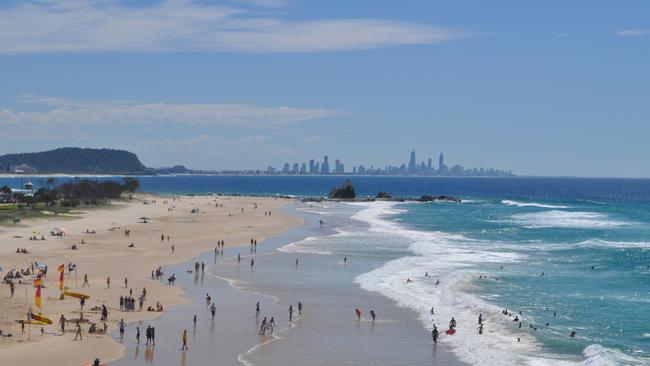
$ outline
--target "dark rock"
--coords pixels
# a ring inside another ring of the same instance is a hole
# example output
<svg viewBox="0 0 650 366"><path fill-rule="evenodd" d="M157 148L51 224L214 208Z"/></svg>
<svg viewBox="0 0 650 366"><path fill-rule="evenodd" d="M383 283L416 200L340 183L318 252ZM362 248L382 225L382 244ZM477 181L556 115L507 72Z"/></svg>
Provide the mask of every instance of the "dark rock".
<svg viewBox="0 0 650 366"><path fill-rule="evenodd" d="M423 202L438 201L455 202L462 202L461 199L455 197L443 195L436 196L426 195L422 195L418 200L418 201Z"/></svg>
<svg viewBox="0 0 650 366"><path fill-rule="evenodd" d="M342 186L331 191L328 198L335 199L353 199L356 197L356 193L351 181L347 180Z"/></svg>
<svg viewBox="0 0 650 366"><path fill-rule="evenodd" d="M389 194L390 193L385 192L379 192L376 196L376 198L381 199L389 199L393 197Z"/></svg>

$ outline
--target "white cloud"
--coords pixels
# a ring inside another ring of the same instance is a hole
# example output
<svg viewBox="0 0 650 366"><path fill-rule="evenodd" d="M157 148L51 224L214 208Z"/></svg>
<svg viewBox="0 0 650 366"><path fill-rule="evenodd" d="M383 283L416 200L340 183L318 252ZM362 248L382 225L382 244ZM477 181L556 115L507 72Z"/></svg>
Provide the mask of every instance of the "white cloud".
<svg viewBox="0 0 650 366"><path fill-rule="evenodd" d="M617 37L618 36L628 37L641 36L645 36L650 35L650 29L626 29L628 30L623 30L616 32Z"/></svg>
<svg viewBox="0 0 650 366"><path fill-rule="evenodd" d="M327 109L312 109L281 106L273 107L251 105L219 104L208 104L118 103L86 103L57 98L28 96L21 99L22 103L31 103L47 106L50 110L40 111L16 111L9 109L0 110L0 126L51 125L72 125L95 124L109 125L122 124L147 124L178 123L207 126L233 126L255 128L268 128L288 125L335 115L335 111Z"/></svg>
<svg viewBox="0 0 650 366"><path fill-rule="evenodd" d="M189 51L266 53L273 52L310 52L366 49L411 44L437 44L456 38L459 34L451 30L425 24L375 19L338 19L299 21L291 21L275 16L259 16L249 9L233 6L223 6L188 0L166 0L149 6L127 7L114 0L93 1L87 0L36 0L0 8L0 54L22 54L52 52L106 52L113 51L136 52L152 52ZM247 0L248 3L262 3L267 6L280 6L285 1L269 0Z"/></svg>

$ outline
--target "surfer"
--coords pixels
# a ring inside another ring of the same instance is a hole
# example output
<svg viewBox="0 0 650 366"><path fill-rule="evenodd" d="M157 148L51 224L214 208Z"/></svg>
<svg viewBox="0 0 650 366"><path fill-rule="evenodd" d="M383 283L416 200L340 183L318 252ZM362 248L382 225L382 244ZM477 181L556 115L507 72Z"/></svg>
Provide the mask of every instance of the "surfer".
<svg viewBox="0 0 650 366"><path fill-rule="evenodd" d="M455 328L456 328L457 324L455 319L453 316L449 323L449 329L451 330Z"/></svg>

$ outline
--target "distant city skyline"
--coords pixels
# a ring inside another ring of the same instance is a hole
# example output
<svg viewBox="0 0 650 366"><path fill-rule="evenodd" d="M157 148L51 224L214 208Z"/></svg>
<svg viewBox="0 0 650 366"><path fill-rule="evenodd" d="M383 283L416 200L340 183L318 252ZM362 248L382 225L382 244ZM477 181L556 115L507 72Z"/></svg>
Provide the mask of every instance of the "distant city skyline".
<svg viewBox="0 0 650 366"><path fill-rule="evenodd" d="M426 162L424 161L417 162L416 151L412 150L408 162L397 165L386 164L382 166L368 165L361 164L352 166L352 169L345 170L345 164L338 159L335 160L334 170L329 168L329 155L324 155L322 161L317 161L314 159L309 159L309 165L305 162L285 162L280 170L273 166L267 167L266 172L299 175L309 174L314 175L344 174L361 175L401 175L424 176L513 176L512 171L503 169L476 167L466 168L459 164L448 166L445 162L444 153L439 153L437 163L437 167L433 165L433 157L428 157Z"/></svg>
<svg viewBox="0 0 650 366"><path fill-rule="evenodd" d="M432 165L437 166L438 151L467 167L500 167L520 175L650 177L650 107L649 99L650 1L596 2L587 0L530 2L462 0L364 1L209 0L105 0L35 1L7 0L0 3L0 154L50 150L65 146L122 149L135 152L146 166L158 167L179 164L205 170L284 168L283 162L300 162L297 170L309 170L308 156L320 161L327 152L330 170L335 170L337 157L348 171L354 166L408 166L411 148L432 158Z"/></svg>

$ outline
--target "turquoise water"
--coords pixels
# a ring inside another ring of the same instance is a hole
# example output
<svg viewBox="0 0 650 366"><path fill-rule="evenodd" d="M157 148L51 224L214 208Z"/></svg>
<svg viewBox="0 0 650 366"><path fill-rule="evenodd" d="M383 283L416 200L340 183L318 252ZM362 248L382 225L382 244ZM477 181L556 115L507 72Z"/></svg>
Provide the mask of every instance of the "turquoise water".
<svg viewBox="0 0 650 366"><path fill-rule="evenodd" d="M645 203L591 202L571 200L554 200L520 201L487 199L458 205L439 204L407 205L407 211L392 217L406 227L422 231L438 231L462 236L458 246L517 255L515 260L502 263L478 263L470 268L474 275L471 283L476 286L472 291L488 302L522 314L523 328L510 327L513 334L526 333L534 335L545 351L593 357L599 361L621 364L647 363L650 356L650 226L650 215ZM576 339L568 338L571 331L576 331ZM476 274L486 276L488 280L476 278ZM600 345L612 350L607 350L593 345ZM531 330L531 323L537 330Z"/></svg>
<svg viewBox="0 0 650 366"><path fill-rule="evenodd" d="M353 277L327 277L330 281L310 281L309 286L360 288L385 297L405 308L413 310L423 329L429 329L433 323L443 329L453 315L458 322L458 334L440 338L468 363L497 365L528 364L534 365L549 364L629 365L650 364L650 196L650 180L618 179L524 178L481 179L382 177L351 177L359 194L370 196L382 190L396 195L447 194L463 197L464 203L407 203L320 204L307 209L323 218L338 234L299 241L283 248L284 252L307 253L328 258L350 257L362 270ZM215 193L323 195L343 181L343 177L142 177L143 190L168 193ZM478 313L486 319L484 335L476 332ZM301 278L281 278L289 287L301 285ZM521 317L522 327L509 316L501 314L503 308ZM0 184L17 182L17 178L2 178ZM568 337L573 330L576 338Z"/></svg>

